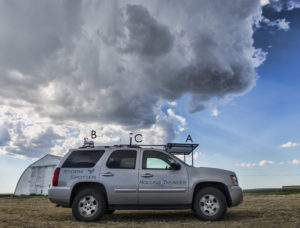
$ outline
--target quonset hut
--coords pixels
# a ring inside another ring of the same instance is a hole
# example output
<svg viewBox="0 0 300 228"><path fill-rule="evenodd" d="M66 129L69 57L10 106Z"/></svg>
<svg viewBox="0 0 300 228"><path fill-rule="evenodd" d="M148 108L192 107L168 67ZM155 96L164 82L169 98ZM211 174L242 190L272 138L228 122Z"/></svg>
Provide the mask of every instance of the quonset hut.
<svg viewBox="0 0 300 228"><path fill-rule="evenodd" d="M54 170L57 165L61 159L61 157L48 154L43 157L32 164L28 167L24 171L19 179L15 189L14 195L24 195L37 194L46 195L48 194L48 190L50 187Z"/></svg>

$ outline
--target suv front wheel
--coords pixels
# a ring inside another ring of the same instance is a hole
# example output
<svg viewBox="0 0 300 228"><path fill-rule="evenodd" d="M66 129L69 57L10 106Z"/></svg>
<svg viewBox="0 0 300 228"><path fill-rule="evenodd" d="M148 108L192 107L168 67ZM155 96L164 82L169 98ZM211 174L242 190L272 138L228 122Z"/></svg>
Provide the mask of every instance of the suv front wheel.
<svg viewBox="0 0 300 228"><path fill-rule="evenodd" d="M193 208L198 218L202 220L208 220L212 221L219 220L223 217L226 212L227 208L226 198L222 192L216 188L212 187L206 187L204 188L199 190L196 194L193 204Z"/></svg>
<svg viewBox="0 0 300 228"><path fill-rule="evenodd" d="M102 193L93 188L89 188L81 191L76 195L73 201L72 206L72 212L74 217L79 221L95 221L101 218L105 210L105 199Z"/></svg>

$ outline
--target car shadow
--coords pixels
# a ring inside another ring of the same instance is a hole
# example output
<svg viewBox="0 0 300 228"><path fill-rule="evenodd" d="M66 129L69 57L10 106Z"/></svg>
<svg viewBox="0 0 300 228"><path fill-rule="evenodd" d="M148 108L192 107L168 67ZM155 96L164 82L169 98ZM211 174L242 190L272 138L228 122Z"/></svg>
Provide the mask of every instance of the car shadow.
<svg viewBox="0 0 300 228"><path fill-rule="evenodd" d="M256 211L245 210L241 211L230 211L224 216L223 220L226 221L243 221L247 220L256 219L263 216L262 215L261 212Z"/></svg>
<svg viewBox="0 0 300 228"><path fill-rule="evenodd" d="M195 214L192 210L177 211L173 211L167 210L169 211L117 211L110 215L104 215L100 221L105 222L111 221L118 222L128 222L133 220L139 222L152 222L154 218L156 222L178 221L182 223L183 222L199 221ZM222 221L242 221L249 220L260 217L262 214L251 211L231 211L227 212Z"/></svg>
<svg viewBox="0 0 300 228"><path fill-rule="evenodd" d="M144 210L146 211L117 211L111 215L104 215L100 221L106 222L105 221L124 222L128 222L133 220L137 222L152 222L154 218L156 222L178 221L182 222L186 221L197 220L196 216L194 214L191 210L177 211L173 211L167 210L169 211L162 210L150 211Z"/></svg>

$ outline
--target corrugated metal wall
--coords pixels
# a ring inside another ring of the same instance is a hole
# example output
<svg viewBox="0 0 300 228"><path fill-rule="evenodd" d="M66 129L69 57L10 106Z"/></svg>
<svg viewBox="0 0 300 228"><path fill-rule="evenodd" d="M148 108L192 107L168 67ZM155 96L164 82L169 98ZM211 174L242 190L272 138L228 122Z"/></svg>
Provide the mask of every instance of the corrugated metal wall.
<svg viewBox="0 0 300 228"><path fill-rule="evenodd" d="M19 180L16 187L14 195L20 195L25 194L23 195L38 194L47 195L48 193L48 189L50 188L52 180L53 173L56 166L59 162L61 158L61 157L51 155L47 155L42 158L31 165L24 171Z"/></svg>

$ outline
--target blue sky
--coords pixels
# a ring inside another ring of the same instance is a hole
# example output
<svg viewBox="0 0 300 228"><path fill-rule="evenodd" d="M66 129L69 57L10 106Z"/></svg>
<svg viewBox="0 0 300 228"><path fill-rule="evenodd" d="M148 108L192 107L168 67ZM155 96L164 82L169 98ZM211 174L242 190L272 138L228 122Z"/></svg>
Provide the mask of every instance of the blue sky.
<svg viewBox="0 0 300 228"><path fill-rule="evenodd" d="M245 1L239 5L219 7L218 1L200 2L191 0L190 5L175 1L173 12L166 3L128 0L121 3L117 1L104 2L87 1L65 2L59 11L54 2L36 5L30 10L22 3L8 4L4 2L0 6L3 10L0 26L0 54L0 72L2 83L0 87L0 173L0 193L13 192L18 179L27 166L47 153L63 156L69 148L78 147L94 128L99 136L95 141L96 145L128 143L128 132L142 133L144 143L184 142L189 133L198 145L195 156L195 165L227 169L235 171L243 188L280 187L284 185L299 185L300 175L300 142L298 128L300 105L299 83L300 23L300 6L298 1ZM40 20L30 16L35 11L44 11L46 15L39 15ZM119 15L120 9L127 15L125 19ZM13 20L11 15L17 15Z"/></svg>
<svg viewBox="0 0 300 228"><path fill-rule="evenodd" d="M259 77L254 88L246 94L235 99L219 108L220 114L214 118L208 110L195 115L187 115L187 125L192 127L177 139L183 141L188 132L200 143L198 150L205 155L198 158L196 164L202 166L212 166L235 170L239 176L240 182L244 188L269 187L280 187L284 185L297 185L300 177L300 169L299 165L300 155L298 146L285 148L279 147L288 142L299 142L299 123L300 95L299 91L300 73L299 69L300 33L300 10L278 13L271 9L265 9L264 14L274 18L286 18L290 23L290 29L286 31L275 31L271 33L268 29L260 29L254 33L255 46L268 52L266 60L257 70ZM273 164L258 166L261 160L272 161ZM240 167L239 163L257 163L250 167Z"/></svg>

